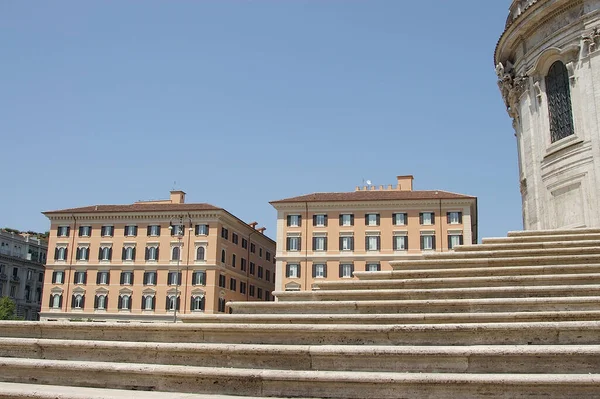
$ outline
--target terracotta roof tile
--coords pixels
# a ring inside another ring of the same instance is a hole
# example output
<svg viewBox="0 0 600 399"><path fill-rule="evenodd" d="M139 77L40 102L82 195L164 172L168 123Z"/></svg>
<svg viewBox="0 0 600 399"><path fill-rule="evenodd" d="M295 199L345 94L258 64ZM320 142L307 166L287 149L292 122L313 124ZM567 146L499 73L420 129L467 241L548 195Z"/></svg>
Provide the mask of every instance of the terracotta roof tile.
<svg viewBox="0 0 600 399"><path fill-rule="evenodd" d="M343 202L360 201L400 200L453 199L476 199L476 197L439 190L419 191L379 190L371 191L337 192L323 193L316 193L294 197L284 199L270 202L271 204L301 202L334 202L339 201Z"/></svg>
<svg viewBox="0 0 600 399"><path fill-rule="evenodd" d="M96 205L58 210L43 212L45 214L74 213L118 213L141 212L175 211L193 211L216 210L220 210L222 209L209 204L203 203L175 204L167 203L168 204L148 203L135 203L137 204L121 205Z"/></svg>

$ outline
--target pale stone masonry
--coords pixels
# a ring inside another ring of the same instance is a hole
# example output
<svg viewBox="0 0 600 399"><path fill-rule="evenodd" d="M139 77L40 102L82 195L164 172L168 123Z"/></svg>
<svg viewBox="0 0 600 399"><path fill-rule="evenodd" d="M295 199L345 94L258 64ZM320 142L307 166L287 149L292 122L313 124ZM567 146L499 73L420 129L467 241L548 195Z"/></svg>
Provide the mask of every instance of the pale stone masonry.
<svg viewBox="0 0 600 399"><path fill-rule="evenodd" d="M600 79L600 0L514 0L511 6L506 28L497 45L494 58L499 86L514 127L517 144L524 229L529 230L560 228L600 227L600 129L600 88L597 83Z"/></svg>
<svg viewBox="0 0 600 399"><path fill-rule="evenodd" d="M277 290L311 290L313 284L326 280L352 279L355 271L391 271L390 260L412 258L428 252L450 252L456 245L471 244L477 242L477 197L438 190L413 190L413 176L398 176L396 185L357 187L354 192L336 193L315 193L271 202L277 211Z"/></svg>
<svg viewBox="0 0 600 399"><path fill-rule="evenodd" d="M256 223L246 224L225 210L208 204L185 203L185 192L172 190L170 200L138 202L128 205L98 205L43 213L51 220L49 244L51 255L48 260L41 320L79 320L162 321L175 320L176 314L228 312L227 301L271 301L275 277L275 242L263 234L264 228L256 229Z"/></svg>

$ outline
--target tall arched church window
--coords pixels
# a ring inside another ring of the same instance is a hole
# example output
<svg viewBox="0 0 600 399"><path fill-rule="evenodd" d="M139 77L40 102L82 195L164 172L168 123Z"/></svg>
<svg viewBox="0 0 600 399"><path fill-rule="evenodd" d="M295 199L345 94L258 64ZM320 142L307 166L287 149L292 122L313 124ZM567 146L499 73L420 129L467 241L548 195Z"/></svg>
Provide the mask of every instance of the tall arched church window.
<svg viewBox="0 0 600 399"><path fill-rule="evenodd" d="M550 68L546 77L546 88L549 112L551 141L553 143L568 136L573 135L574 131L568 71L564 63L560 61L556 61Z"/></svg>

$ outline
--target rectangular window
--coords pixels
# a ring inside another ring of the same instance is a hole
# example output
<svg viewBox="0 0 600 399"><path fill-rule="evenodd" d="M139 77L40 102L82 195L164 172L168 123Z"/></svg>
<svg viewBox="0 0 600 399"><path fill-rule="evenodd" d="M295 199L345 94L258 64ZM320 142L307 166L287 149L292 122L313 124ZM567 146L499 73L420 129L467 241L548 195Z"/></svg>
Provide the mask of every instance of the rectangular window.
<svg viewBox="0 0 600 399"><path fill-rule="evenodd" d="M300 278L300 265L298 264L292 263L288 263L286 266L286 277L289 278Z"/></svg>
<svg viewBox="0 0 600 399"><path fill-rule="evenodd" d="M342 226L353 226L354 224L354 215L350 214L340 214L339 219L339 225Z"/></svg>
<svg viewBox="0 0 600 399"><path fill-rule="evenodd" d="M263 253L263 249L261 248L259 248L259 257L261 257L262 259Z"/></svg>
<svg viewBox="0 0 600 399"><path fill-rule="evenodd" d="M240 282L240 293L242 294L246 294L246 286L247 286L245 282Z"/></svg>
<svg viewBox="0 0 600 399"><path fill-rule="evenodd" d="M365 270L369 272L374 272L381 271L381 267L379 263L368 263L366 264L366 268Z"/></svg>
<svg viewBox="0 0 600 399"><path fill-rule="evenodd" d="M236 254L232 254L232 261L231 266L235 268L236 266Z"/></svg>
<svg viewBox="0 0 600 399"><path fill-rule="evenodd" d="M228 229L223 227L221 230L221 237L227 240L229 238Z"/></svg>
<svg viewBox="0 0 600 399"><path fill-rule="evenodd" d="M313 251L326 251L327 249L327 238L324 236L315 236L317 237L313 237Z"/></svg>
<svg viewBox="0 0 600 399"><path fill-rule="evenodd" d="M452 235L448 235L448 249L452 249L456 246L459 245L463 245L463 235L461 234L450 234Z"/></svg>
<svg viewBox="0 0 600 399"><path fill-rule="evenodd" d="M169 227L171 231L171 236L180 237L185 235L185 229L183 225L172 225Z"/></svg>
<svg viewBox="0 0 600 399"><path fill-rule="evenodd" d="M132 285L133 283L133 272L126 271L122 271L124 272L121 272L120 280L120 284L123 285Z"/></svg>
<svg viewBox="0 0 600 399"><path fill-rule="evenodd" d="M209 225L207 224L198 224L196 225L195 226L195 235L197 236L201 235L206 236L209 234Z"/></svg>
<svg viewBox="0 0 600 399"><path fill-rule="evenodd" d="M450 224L462 224L462 212L458 212L454 211L455 212L448 212L447 215L447 223Z"/></svg>
<svg viewBox="0 0 600 399"><path fill-rule="evenodd" d="M247 239L243 238L242 239L242 248L247 249L248 245L248 243Z"/></svg>
<svg viewBox="0 0 600 399"><path fill-rule="evenodd" d="M421 250L435 250L435 235L431 234L425 234L421 235Z"/></svg>
<svg viewBox="0 0 600 399"><path fill-rule="evenodd" d="M265 277L266 281L270 281L271 280L270 275L271 277L271 273L270 270L265 270Z"/></svg>
<svg viewBox="0 0 600 399"><path fill-rule="evenodd" d="M435 214L432 212L421 212L420 215L420 224L423 225L431 225L435 224Z"/></svg>
<svg viewBox="0 0 600 399"><path fill-rule="evenodd" d="M242 271L246 271L247 265L247 260L243 258L241 258L241 269Z"/></svg>
<svg viewBox="0 0 600 399"><path fill-rule="evenodd" d="M219 298L218 301L218 312L224 313L226 309L226 302L224 298Z"/></svg>
<svg viewBox="0 0 600 399"><path fill-rule="evenodd" d="M237 283L236 279L232 278L230 278L230 284L229 289L233 291L236 291L237 287Z"/></svg>
<svg viewBox="0 0 600 399"><path fill-rule="evenodd" d="M340 264L339 271L339 277L342 278L351 278L354 271L354 265L352 264Z"/></svg>
<svg viewBox="0 0 600 399"><path fill-rule="evenodd" d="M300 227L301 225L301 215L288 215L287 218L287 226L290 227Z"/></svg>
<svg viewBox="0 0 600 399"><path fill-rule="evenodd" d="M269 261L271 260L271 255L269 251L266 251L266 260Z"/></svg>
<svg viewBox="0 0 600 399"><path fill-rule="evenodd" d="M155 297L152 295L145 295L142 297L143 309L143 310L150 311L155 310Z"/></svg>
<svg viewBox="0 0 600 399"><path fill-rule="evenodd" d="M74 284L86 284L87 276L87 272L77 271L74 273Z"/></svg>
<svg viewBox="0 0 600 399"><path fill-rule="evenodd" d="M352 236L343 236L338 240L340 241L339 248L340 251L353 251L354 249L354 237Z"/></svg>
<svg viewBox="0 0 600 399"><path fill-rule="evenodd" d="M234 233L232 233L232 242L237 245L238 244L238 240L239 238L238 234Z"/></svg>
<svg viewBox="0 0 600 399"><path fill-rule="evenodd" d="M380 215L375 213L367 213L369 214L365 214L365 225L368 226L379 226L380 224Z"/></svg>
<svg viewBox="0 0 600 399"><path fill-rule="evenodd" d="M97 279L96 284L99 285L108 285L109 283L109 272L106 271L100 272L101 271L97 272Z"/></svg>
<svg viewBox="0 0 600 399"><path fill-rule="evenodd" d="M104 237L112 237L114 234L114 226L102 226L101 229L101 236Z"/></svg>
<svg viewBox="0 0 600 399"><path fill-rule="evenodd" d="M131 295L125 294L123 294L119 296L118 305L118 310L130 310L131 306Z"/></svg>
<svg viewBox="0 0 600 399"><path fill-rule="evenodd" d="M366 236L366 250L369 251L379 251L380 249L380 236Z"/></svg>
<svg viewBox="0 0 600 399"><path fill-rule="evenodd" d="M68 237L70 234L70 227L68 226L59 226L57 230L57 236L60 237Z"/></svg>
<svg viewBox="0 0 600 399"><path fill-rule="evenodd" d="M316 227L326 227L327 225L327 215L323 214L316 214L318 215L313 215L313 225Z"/></svg>
<svg viewBox="0 0 600 399"><path fill-rule="evenodd" d="M313 264L313 278L326 278L327 276L327 269L325 264Z"/></svg>
<svg viewBox="0 0 600 399"><path fill-rule="evenodd" d="M86 261L89 260L89 247L78 247L76 251L76 260L82 261Z"/></svg>
<svg viewBox="0 0 600 399"><path fill-rule="evenodd" d="M168 275L168 285L180 285L181 283L182 274L181 272L177 273L178 272L169 272Z"/></svg>
<svg viewBox="0 0 600 399"><path fill-rule="evenodd" d="M393 216L393 224L397 226L402 225L406 225L408 224L408 220L407 213L394 213Z"/></svg>
<svg viewBox="0 0 600 399"><path fill-rule="evenodd" d="M124 235L130 237L138 236L137 235L137 226L135 225L126 225L124 229Z"/></svg>
<svg viewBox="0 0 600 399"><path fill-rule="evenodd" d="M226 276L224 275L219 275L219 287L224 288L226 288Z"/></svg>
<svg viewBox="0 0 600 399"><path fill-rule="evenodd" d="M255 286L253 285L249 285L249 295L250 297L254 297L255 295Z"/></svg>
<svg viewBox="0 0 600 399"><path fill-rule="evenodd" d="M254 262L250 262L250 268L249 273L252 275L256 274L255 273L255 264Z"/></svg>
<svg viewBox="0 0 600 399"><path fill-rule="evenodd" d="M262 266L258 266L258 272L257 277L261 279L263 278L263 268Z"/></svg>
<svg viewBox="0 0 600 399"><path fill-rule="evenodd" d="M82 237L90 237L91 235L91 226L80 226L79 229L79 236Z"/></svg>
<svg viewBox="0 0 600 399"><path fill-rule="evenodd" d="M258 299L262 299L263 295L262 296L263 291L262 288L257 288L257 297Z"/></svg>
<svg viewBox="0 0 600 399"><path fill-rule="evenodd" d="M396 251L404 251L408 250L408 236L404 235L395 235L393 238L393 250Z"/></svg>
<svg viewBox="0 0 600 399"><path fill-rule="evenodd" d="M153 271L149 271L151 272L145 272L144 275L144 285L156 285L157 281L157 272Z"/></svg>
<svg viewBox="0 0 600 399"><path fill-rule="evenodd" d="M287 251L300 251L301 249L301 238L296 236L289 236L291 237L287 237L286 248Z"/></svg>
<svg viewBox="0 0 600 399"><path fill-rule="evenodd" d="M256 247L254 243L250 243L250 251L251 253L255 253L256 251Z"/></svg>
<svg viewBox="0 0 600 399"><path fill-rule="evenodd" d="M54 271L52 274L52 283L55 284L63 284L64 282L64 271Z"/></svg>
<svg viewBox="0 0 600 399"><path fill-rule="evenodd" d="M150 236L156 237L160 236L160 225L149 225L147 228L147 235Z"/></svg>
<svg viewBox="0 0 600 399"><path fill-rule="evenodd" d="M202 285L202 286L206 285L206 272L204 271L197 271L192 274L192 285Z"/></svg>
<svg viewBox="0 0 600 399"><path fill-rule="evenodd" d="M265 291L265 301L271 301L271 295L270 291Z"/></svg>

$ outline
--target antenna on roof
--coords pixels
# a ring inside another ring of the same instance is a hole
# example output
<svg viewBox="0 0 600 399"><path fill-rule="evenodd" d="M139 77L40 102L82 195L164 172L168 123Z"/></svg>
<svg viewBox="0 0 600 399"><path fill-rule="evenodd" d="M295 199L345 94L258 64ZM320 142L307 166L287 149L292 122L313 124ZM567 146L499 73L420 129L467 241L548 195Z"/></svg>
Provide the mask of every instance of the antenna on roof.
<svg viewBox="0 0 600 399"><path fill-rule="evenodd" d="M173 187L171 191L175 191L176 189L176 181L173 182Z"/></svg>

